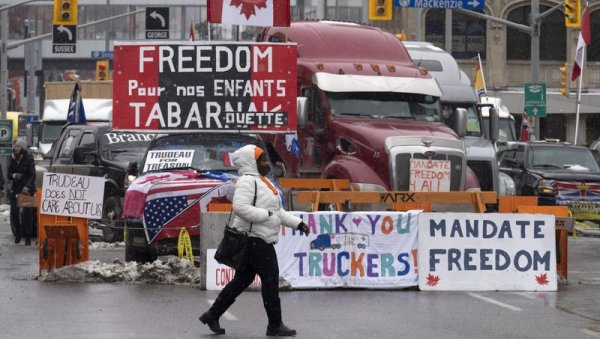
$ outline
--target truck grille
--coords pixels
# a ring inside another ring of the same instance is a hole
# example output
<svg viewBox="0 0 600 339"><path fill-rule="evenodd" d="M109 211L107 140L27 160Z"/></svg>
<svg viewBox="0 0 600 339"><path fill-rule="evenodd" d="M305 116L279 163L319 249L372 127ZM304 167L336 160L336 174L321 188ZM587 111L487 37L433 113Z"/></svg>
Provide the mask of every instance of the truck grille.
<svg viewBox="0 0 600 339"><path fill-rule="evenodd" d="M467 163L470 168L474 171L479 181L481 190L484 191L494 191L494 181L491 163L488 161L469 161L468 159Z"/></svg>
<svg viewBox="0 0 600 339"><path fill-rule="evenodd" d="M422 153L401 153L396 155L395 160L395 168L394 183L395 189L402 191L408 191L410 183L410 158L419 159L444 160L449 160L451 163L451 178L450 191L458 191L462 190L463 156L452 154L441 154L437 153L434 157L430 158Z"/></svg>

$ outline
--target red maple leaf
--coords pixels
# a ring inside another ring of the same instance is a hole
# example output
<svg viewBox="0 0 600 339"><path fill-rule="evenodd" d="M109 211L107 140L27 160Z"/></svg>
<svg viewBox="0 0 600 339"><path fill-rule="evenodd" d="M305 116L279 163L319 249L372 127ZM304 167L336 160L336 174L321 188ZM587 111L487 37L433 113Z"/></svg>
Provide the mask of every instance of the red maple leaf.
<svg viewBox="0 0 600 339"><path fill-rule="evenodd" d="M267 7L266 0L231 0L230 6L238 7L241 6L240 14L243 14L248 20L252 15L256 15L255 7L259 9Z"/></svg>
<svg viewBox="0 0 600 339"><path fill-rule="evenodd" d="M536 275L536 280L539 285L547 285L549 282L548 278L546 273L544 273L537 276Z"/></svg>
<svg viewBox="0 0 600 339"><path fill-rule="evenodd" d="M427 285L430 286L436 286L439 282L440 278L437 276L433 275L430 273L427 277Z"/></svg>

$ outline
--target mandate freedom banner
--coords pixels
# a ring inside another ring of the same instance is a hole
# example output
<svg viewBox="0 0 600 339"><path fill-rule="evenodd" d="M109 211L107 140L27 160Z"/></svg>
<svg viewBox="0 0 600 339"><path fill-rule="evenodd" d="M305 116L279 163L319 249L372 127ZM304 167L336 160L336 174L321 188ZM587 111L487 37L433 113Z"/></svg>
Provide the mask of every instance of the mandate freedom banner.
<svg viewBox="0 0 600 339"><path fill-rule="evenodd" d="M422 213L419 218L418 258L419 264L419 289L424 290L478 290L482 291L507 290L540 291L557 291L556 247L555 240L555 219L554 215L530 214L491 214L469 213Z"/></svg>
<svg viewBox="0 0 600 339"><path fill-rule="evenodd" d="M297 46L292 44L189 41L172 44L161 42L115 42L113 82L113 129L160 131L192 130L207 131L288 132L296 129L296 72Z"/></svg>
<svg viewBox="0 0 600 339"><path fill-rule="evenodd" d="M329 288L348 287L371 288L392 288L416 286L418 282L416 261L417 249L417 227L418 211L406 212L357 212L349 213L337 212L293 213L304 220L310 229L310 236L305 236L299 232L286 227L281 227L279 241L275 247L279 263L280 276L290 284L292 288Z"/></svg>

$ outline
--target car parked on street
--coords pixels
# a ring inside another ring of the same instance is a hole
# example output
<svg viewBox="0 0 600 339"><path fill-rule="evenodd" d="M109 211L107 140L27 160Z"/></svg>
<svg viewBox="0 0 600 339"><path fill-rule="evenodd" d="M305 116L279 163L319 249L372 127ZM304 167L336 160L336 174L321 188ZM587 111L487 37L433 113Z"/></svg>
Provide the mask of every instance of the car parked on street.
<svg viewBox="0 0 600 339"><path fill-rule="evenodd" d="M502 150L499 154L499 169L513 178L517 194L523 196L537 196L539 205L566 205L576 202L600 202L600 168L589 148L557 142L538 141L516 142L508 149Z"/></svg>
<svg viewBox="0 0 600 339"><path fill-rule="evenodd" d="M126 193L123 214L126 225L126 248L125 257L127 261L151 262L163 255L177 255L182 230L185 229L191 240L192 253L195 257L200 254L199 245L199 233L200 213L208 211L208 205L212 203L231 203L233 196L233 189L237 171L230 160L229 154L246 144L254 144L266 149L259 136L233 133L175 133L156 137L149 146L140 167L140 176L129 187Z"/></svg>

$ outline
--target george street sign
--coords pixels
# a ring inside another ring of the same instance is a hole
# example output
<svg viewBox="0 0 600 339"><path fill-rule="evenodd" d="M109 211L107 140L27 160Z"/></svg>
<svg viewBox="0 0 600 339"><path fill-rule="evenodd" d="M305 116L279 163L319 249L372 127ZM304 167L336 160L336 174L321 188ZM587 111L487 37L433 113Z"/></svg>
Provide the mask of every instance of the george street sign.
<svg viewBox="0 0 600 339"><path fill-rule="evenodd" d="M146 39L169 39L169 7L147 7L145 21L146 19Z"/></svg>
<svg viewBox="0 0 600 339"><path fill-rule="evenodd" d="M485 0L394 0L394 7L409 8L450 8L473 9L484 9L485 5Z"/></svg>

